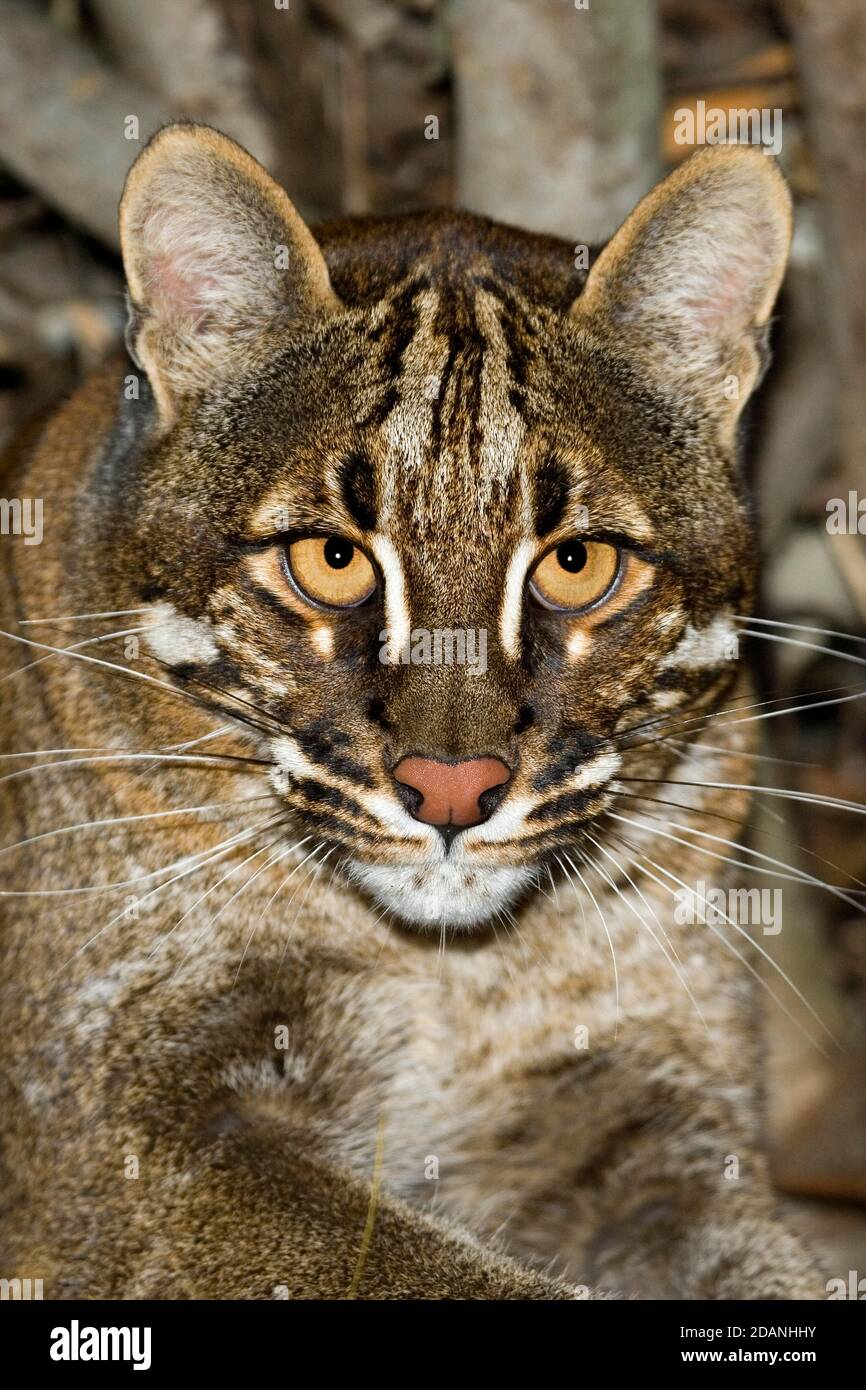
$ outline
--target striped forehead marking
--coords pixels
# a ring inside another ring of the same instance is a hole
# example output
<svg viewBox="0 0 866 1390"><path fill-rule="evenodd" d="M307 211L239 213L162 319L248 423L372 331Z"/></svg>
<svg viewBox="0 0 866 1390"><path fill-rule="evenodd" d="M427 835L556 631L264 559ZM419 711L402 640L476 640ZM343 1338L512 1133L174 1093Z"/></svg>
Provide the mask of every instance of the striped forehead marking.
<svg viewBox="0 0 866 1390"><path fill-rule="evenodd" d="M405 495L407 482L412 483L408 520L427 528L443 515L446 502L463 483L462 497L474 513L483 513L505 489L518 470L527 428L514 398L520 384L511 365L516 354L504 328L496 297L485 289L469 286L436 288L424 285L411 300L411 331L401 342L399 354L387 346L382 349L393 374L386 392L387 412L383 421L387 458L383 468L385 500ZM401 291L394 300L407 313L406 297Z"/></svg>

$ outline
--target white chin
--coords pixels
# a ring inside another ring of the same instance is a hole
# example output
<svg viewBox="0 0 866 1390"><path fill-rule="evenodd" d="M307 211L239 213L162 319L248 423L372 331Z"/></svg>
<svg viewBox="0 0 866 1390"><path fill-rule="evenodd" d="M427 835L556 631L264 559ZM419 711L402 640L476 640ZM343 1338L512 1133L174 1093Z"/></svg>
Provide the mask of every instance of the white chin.
<svg viewBox="0 0 866 1390"><path fill-rule="evenodd" d="M495 867L489 868L446 862L413 866L378 866L351 860L348 867L351 878L369 892L382 907L407 923L416 927L468 929L482 924L510 905L533 878L532 871L525 868Z"/></svg>

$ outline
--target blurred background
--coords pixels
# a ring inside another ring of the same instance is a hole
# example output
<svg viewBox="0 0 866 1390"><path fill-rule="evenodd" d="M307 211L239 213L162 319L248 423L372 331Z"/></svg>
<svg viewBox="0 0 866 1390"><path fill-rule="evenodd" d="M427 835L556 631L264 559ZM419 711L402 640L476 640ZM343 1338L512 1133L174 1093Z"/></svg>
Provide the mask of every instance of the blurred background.
<svg viewBox="0 0 866 1390"><path fill-rule="evenodd" d="M866 539L857 530L857 501L866 498L866 2L860 0L252 0L0 0L0 445L66 393L123 340L124 307L115 213L125 172L155 127L179 115L205 120L239 139L279 178L307 220L454 204L590 246L604 242L643 192L694 148L677 140L685 111L748 109L769 113L796 202L796 228L790 268L777 312L774 365L747 424L746 459L761 517L765 617L806 627L766 629L787 639L751 643L764 699L814 705L822 693L866 694ZM823 1247L833 1276L866 1278L866 924L856 905L866 902L866 821L860 815L769 795L759 798L755 845L844 887L849 902L784 881L784 930L764 942L845 1047L824 1053L810 1041L807 1015L795 1023L767 1003L770 1118L778 1184L796 1219ZM857 699L765 720L767 757L756 780L766 786L866 803L866 705ZM853 497L852 525L828 530L828 501Z"/></svg>

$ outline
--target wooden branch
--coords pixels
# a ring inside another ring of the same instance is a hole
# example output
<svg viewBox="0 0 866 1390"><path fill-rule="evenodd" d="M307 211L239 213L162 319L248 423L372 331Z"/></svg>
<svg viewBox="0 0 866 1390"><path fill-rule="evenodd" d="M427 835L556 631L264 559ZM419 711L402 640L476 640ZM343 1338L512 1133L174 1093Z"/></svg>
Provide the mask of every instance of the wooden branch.
<svg viewBox="0 0 866 1390"><path fill-rule="evenodd" d="M823 194L827 242L824 260L830 341L839 383L842 467L851 488L866 488L866 220L866 8L860 0L790 0L787 7L805 86L805 110L816 153Z"/></svg>
<svg viewBox="0 0 866 1390"><path fill-rule="evenodd" d="M221 10L209 0L111 0L92 0L92 7L114 65L133 81L163 98L174 114L185 114L211 124L235 138L269 168L274 155L272 134L256 100L247 63L230 40Z"/></svg>
<svg viewBox="0 0 866 1390"><path fill-rule="evenodd" d="M74 222L112 246L117 244L117 202L126 172L142 145L124 137L126 117L137 116L142 140L169 117L169 110L146 90L119 78L97 60L87 45L55 28L44 14L14 0L0 0L0 26L5 40L0 47L0 158L20 179Z"/></svg>
<svg viewBox="0 0 866 1390"><path fill-rule="evenodd" d="M594 244L606 240L658 175L660 88L654 5L612 0L584 9L532 0L453 0L453 39L457 108L457 175L459 203L470 209L536 230L556 233Z"/></svg>

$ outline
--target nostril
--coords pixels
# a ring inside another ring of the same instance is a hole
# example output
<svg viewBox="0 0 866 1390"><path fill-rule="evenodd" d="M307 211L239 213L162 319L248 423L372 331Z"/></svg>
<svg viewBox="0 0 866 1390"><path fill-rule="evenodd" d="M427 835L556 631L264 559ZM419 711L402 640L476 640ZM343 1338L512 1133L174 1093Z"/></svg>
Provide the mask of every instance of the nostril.
<svg viewBox="0 0 866 1390"><path fill-rule="evenodd" d="M393 770L393 775L405 804L416 819L438 827L444 826L469 827L486 819L500 802L511 777L510 769L500 759L493 757L471 758L452 763L443 760L410 755L401 760ZM414 807L406 800L404 788L421 794L421 803Z"/></svg>
<svg viewBox="0 0 866 1390"><path fill-rule="evenodd" d="M498 785L488 788L479 795L477 803L483 820L489 819L499 807L507 793L508 782L503 782Z"/></svg>
<svg viewBox="0 0 866 1390"><path fill-rule="evenodd" d="M417 788L399 780L395 777L397 793L402 803L414 818L418 819L424 799L423 793Z"/></svg>

